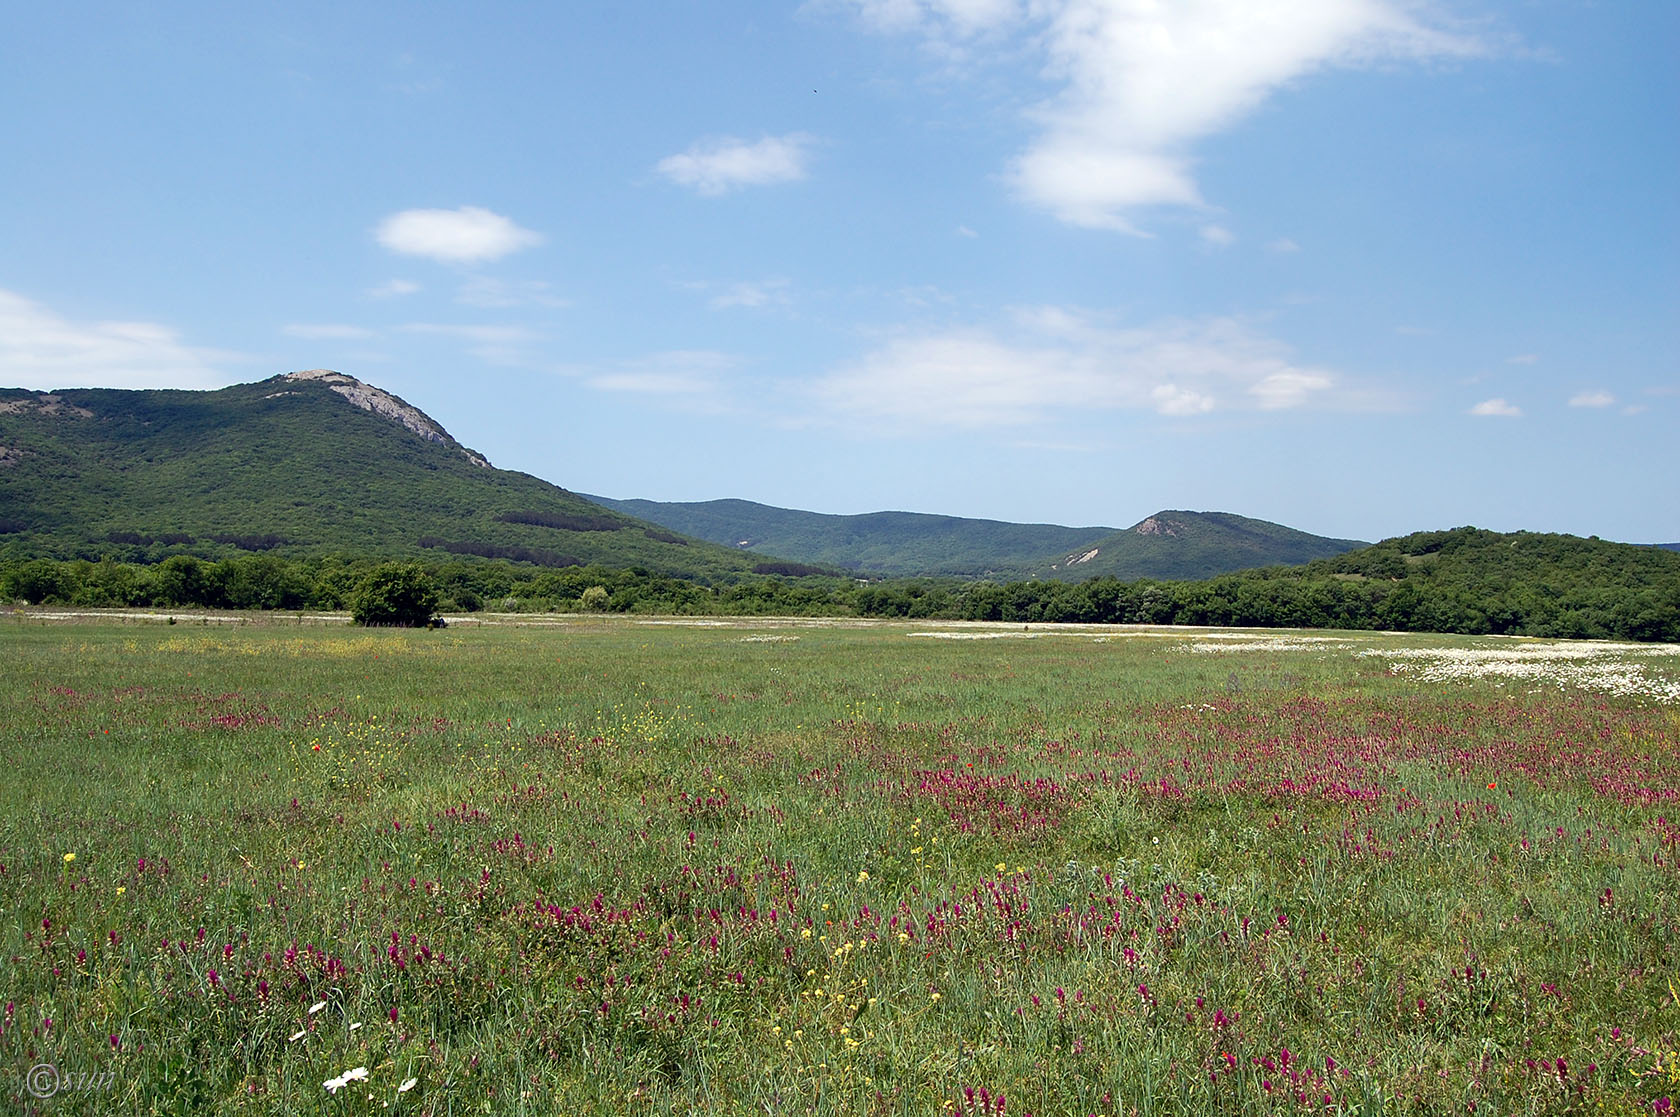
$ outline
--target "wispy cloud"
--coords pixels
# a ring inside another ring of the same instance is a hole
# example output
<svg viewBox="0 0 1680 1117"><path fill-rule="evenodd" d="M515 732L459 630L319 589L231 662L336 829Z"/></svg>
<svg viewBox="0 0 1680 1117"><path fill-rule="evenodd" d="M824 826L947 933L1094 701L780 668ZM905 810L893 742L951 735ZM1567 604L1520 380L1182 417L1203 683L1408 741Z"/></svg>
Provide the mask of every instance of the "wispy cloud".
<svg viewBox="0 0 1680 1117"><path fill-rule="evenodd" d="M734 283L712 295L706 304L713 309L726 309L737 308L756 309L772 306L786 306L789 302L790 281L784 278L773 278L769 280ZM699 284L700 289L713 289L712 284Z"/></svg>
<svg viewBox="0 0 1680 1117"><path fill-rule="evenodd" d="M397 327L400 332L425 336L452 338L464 343L464 351L486 363L512 367L534 367L536 360L529 347L543 339L541 334L526 327L505 325L481 325L416 322Z"/></svg>
<svg viewBox="0 0 1680 1117"><path fill-rule="evenodd" d="M369 289L366 294L375 298L390 298L404 296L418 292L421 288L418 283L400 278L395 278Z"/></svg>
<svg viewBox="0 0 1680 1117"><path fill-rule="evenodd" d="M520 326L429 323L407 323L399 328L402 332L452 337L484 344L514 344L536 340L540 335L526 327Z"/></svg>
<svg viewBox="0 0 1680 1117"><path fill-rule="evenodd" d="M569 306L570 301L554 293L550 285L543 281L511 281L483 276L474 276L458 289L455 300L459 304L483 308L498 309L533 306L557 309Z"/></svg>
<svg viewBox="0 0 1680 1117"><path fill-rule="evenodd" d="M1333 396L1339 378L1330 371L1297 363L1287 346L1258 332L1249 322L1231 317L1165 322L1137 328L1116 328L1081 312L1049 307L1017 313L1011 336L979 328L900 336L819 381L814 390L823 405L839 413L872 415L909 424L974 428L1016 426L1046 421L1059 413L1135 410L1182 417L1229 410L1272 411L1302 407Z"/></svg>
<svg viewBox="0 0 1680 1117"><path fill-rule="evenodd" d="M1612 406L1617 402L1615 396L1606 391L1598 390L1578 393L1570 398L1568 402L1569 406L1579 408L1606 408Z"/></svg>
<svg viewBox="0 0 1680 1117"><path fill-rule="evenodd" d="M574 375L581 375L586 385L601 391L659 397L686 407L717 412L722 407L723 375L738 363L732 355L712 350L671 350L623 361L605 368L570 370Z"/></svg>
<svg viewBox="0 0 1680 1117"><path fill-rule="evenodd" d="M290 324L283 327L281 332L288 336L306 340L364 340L376 336L375 331L362 327L343 324Z"/></svg>
<svg viewBox="0 0 1680 1117"><path fill-rule="evenodd" d="M1279 254L1293 254L1301 251L1300 245L1292 239L1285 237L1281 237L1271 240L1266 246L1269 251Z"/></svg>
<svg viewBox="0 0 1680 1117"><path fill-rule="evenodd" d="M1513 365L1532 365L1538 363L1539 359L1538 354L1528 353L1508 357L1505 363Z"/></svg>
<svg viewBox="0 0 1680 1117"><path fill-rule="evenodd" d="M1227 227L1215 224L1210 224L1202 227L1199 235L1203 242L1211 246L1221 248L1235 243L1236 237Z"/></svg>
<svg viewBox="0 0 1680 1117"><path fill-rule="evenodd" d="M375 231L378 242L391 251L424 257L447 263L479 263L494 260L543 242L541 234L521 227L508 218L479 207L464 206L454 210L414 209L400 212L383 220Z"/></svg>
<svg viewBox="0 0 1680 1117"><path fill-rule="evenodd" d="M82 387L210 389L233 382L219 367L245 359L237 353L186 344L172 328L148 322L130 321L74 322L21 295L0 288L0 384L37 390Z"/></svg>
<svg viewBox="0 0 1680 1117"><path fill-rule="evenodd" d="M1014 23L1022 17L1026 7L1018 0L851 0L851 4L866 24L878 31L893 32L917 31L940 37L967 37Z"/></svg>
<svg viewBox="0 0 1680 1117"><path fill-rule="evenodd" d="M753 143L730 136L699 141L682 153L666 157L657 164L657 171L677 184L693 188L703 195L719 196L745 186L762 186L801 180L806 177L811 138L803 133L792 133L778 137L766 136Z"/></svg>
<svg viewBox="0 0 1680 1117"><path fill-rule="evenodd" d="M919 34L949 55L964 56L1007 34L1042 46L1046 75L1060 90L1028 115L1039 133L1009 166L1008 177L1021 197L1073 225L1136 232L1135 211L1153 206L1203 206L1193 171L1194 144L1237 123L1283 86L1324 68L1486 54L1485 42L1431 19L1421 5L1402 0L1344 0L1340 2L1256 3L1252 0L1199 0L1193 4L1118 0L852 0L854 9L877 31ZM1021 49L1014 38L1006 49Z"/></svg>
<svg viewBox="0 0 1680 1117"><path fill-rule="evenodd" d="M1504 417L1511 418L1520 417L1523 413L1520 408L1510 403L1504 398L1496 397L1479 402L1468 409L1468 414L1480 417Z"/></svg>

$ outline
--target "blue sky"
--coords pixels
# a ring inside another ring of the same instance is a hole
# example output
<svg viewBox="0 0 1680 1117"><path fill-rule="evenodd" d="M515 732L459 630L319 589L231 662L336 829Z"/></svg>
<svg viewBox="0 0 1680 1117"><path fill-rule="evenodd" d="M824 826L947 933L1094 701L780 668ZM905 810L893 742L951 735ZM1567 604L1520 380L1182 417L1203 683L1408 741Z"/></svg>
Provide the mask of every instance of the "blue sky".
<svg viewBox="0 0 1680 1117"><path fill-rule="evenodd" d="M1125 526L1163 507L1234 511L1329 535L1371 539L1468 523L1648 542L1680 540L1680 6L1665 0L1438 0L821 0L789 3L33 5L13 13L0 44L0 385L213 388L304 368L333 367L402 395L493 461L580 491L675 501L735 497L827 512L903 509L1014 520Z"/></svg>

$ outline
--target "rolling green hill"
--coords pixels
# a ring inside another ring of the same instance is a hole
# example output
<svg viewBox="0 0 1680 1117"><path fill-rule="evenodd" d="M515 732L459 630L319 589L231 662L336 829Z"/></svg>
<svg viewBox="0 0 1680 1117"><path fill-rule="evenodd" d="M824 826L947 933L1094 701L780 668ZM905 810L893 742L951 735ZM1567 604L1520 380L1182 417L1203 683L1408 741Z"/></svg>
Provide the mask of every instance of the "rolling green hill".
<svg viewBox="0 0 1680 1117"><path fill-rule="evenodd" d="M0 389L0 551L16 556L101 557L150 562L183 551L215 557L260 550L292 558L327 552L437 558L453 553L526 560L553 567L595 562L711 581L747 574L765 558L693 540L604 508L536 477L494 468L421 412L388 393L344 375L317 369L209 392L82 389L44 393Z"/></svg>
<svg viewBox="0 0 1680 1117"><path fill-rule="evenodd" d="M889 576L977 576L997 579L1040 578L1079 580L1095 577L1193 579L1262 566L1301 563L1338 554L1365 545L1359 541L1322 538L1268 522L1225 513L1162 511L1123 531L1108 527L1072 528L1046 524L1023 524L902 512L832 515L777 508L742 500L677 503L590 497L595 502L692 536L735 547L763 549L802 562L822 563Z"/></svg>
<svg viewBox="0 0 1680 1117"><path fill-rule="evenodd" d="M1110 533L1027 571L1029 575L1067 580L1104 576L1128 580L1141 578L1191 580L1265 566L1295 565L1344 553L1368 545L1361 541L1320 537L1266 521L1223 512L1168 510L1156 513L1128 529Z"/></svg>
<svg viewBox="0 0 1680 1117"><path fill-rule="evenodd" d="M743 500L725 499L694 503L673 503L588 496L590 500L678 532L736 548L760 550L803 561L892 576L981 576L1034 563L1048 553L1082 547L1114 530L1102 527L1072 528L1046 524L1025 524L895 511L855 515L834 515L778 508Z"/></svg>

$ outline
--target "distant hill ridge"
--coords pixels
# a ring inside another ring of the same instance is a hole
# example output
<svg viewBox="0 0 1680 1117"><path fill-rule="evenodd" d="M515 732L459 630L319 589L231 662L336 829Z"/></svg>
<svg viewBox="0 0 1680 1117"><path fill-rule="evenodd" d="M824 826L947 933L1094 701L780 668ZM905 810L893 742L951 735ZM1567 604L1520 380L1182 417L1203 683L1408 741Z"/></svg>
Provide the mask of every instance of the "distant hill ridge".
<svg viewBox="0 0 1680 1117"><path fill-rule="evenodd" d="M735 499L680 503L587 496L590 500L683 533L724 545L767 550L798 561L823 563L886 576L949 575L1000 579L1043 578L1078 580L1096 576L1182 580L1205 577L1261 566L1302 563L1366 546L1362 541L1324 538L1264 521L1223 512L1161 511L1126 529L1028 524L903 512L838 515L792 510Z"/></svg>
<svg viewBox="0 0 1680 1117"><path fill-rule="evenodd" d="M985 576L1004 568L1033 563L1050 553L1080 547L1113 531L1103 527L1072 528L1046 524L1026 524L898 511L840 515L786 509L733 498L691 503L667 503L641 499L616 499L582 494L601 505L654 522L669 529L728 546L771 552L800 561L825 563L856 571L885 575L930 575Z"/></svg>

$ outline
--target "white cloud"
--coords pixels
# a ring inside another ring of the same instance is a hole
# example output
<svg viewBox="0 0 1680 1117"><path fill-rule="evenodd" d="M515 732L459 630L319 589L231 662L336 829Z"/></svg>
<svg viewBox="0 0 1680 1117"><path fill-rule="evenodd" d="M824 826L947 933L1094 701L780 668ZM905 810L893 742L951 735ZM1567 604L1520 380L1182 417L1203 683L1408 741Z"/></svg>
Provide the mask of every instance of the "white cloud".
<svg viewBox="0 0 1680 1117"><path fill-rule="evenodd" d="M1334 381L1325 373L1286 369L1268 375L1247 389L1263 410L1280 410L1294 408L1307 402L1314 393L1325 391L1332 387Z"/></svg>
<svg viewBox="0 0 1680 1117"><path fill-rule="evenodd" d="M680 185L691 187L703 195L718 196L744 186L768 185L800 180L807 176L806 166L811 139L800 132L779 137L764 137L752 143L733 137L699 141L683 153L666 157L657 164L657 171Z"/></svg>
<svg viewBox="0 0 1680 1117"><path fill-rule="evenodd" d="M1151 394L1157 411L1164 415L1177 416L1200 414L1211 411L1217 406L1212 397L1175 384L1157 386Z"/></svg>
<svg viewBox="0 0 1680 1117"><path fill-rule="evenodd" d="M965 225L959 225L956 230L957 234L966 238L978 238L979 234L973 229Z"/></svg>
<svg viewBox="0 0 1680 1117"><path fill-rule="evenodd" d="M1330 397L1338 382L1329 371L1296 365L1287 347L1235 318L1170 321L1139 328L1115 328L1074 310L1047 307L1018 313L1013 338L985 329L961 329L892 339L857 362L825 376L816 386L817 399L835 411L866 414L911 424L976 428L1032 424L1060 412L1140 410L1171 416L1190 416L1225 410L1276 410L1300 407Z"/></svg>
<svg viewBox="0 0 1680 1117"><path fill-rule="evenodd" d="M1516 355L1507 358L1506 363L1514 365L1532 365L1537 363L1539 359L1537 354L1528 353Z"/></svg>
<svg viewBox="0 0 1680 1117"><path fill-rule="evenodd" d="M1266 244L1269 251L1279 254L1292 254L1301 251L1300 246L1292 239L1285 237L1279 237Z"/></svg>
<svg viewBox="0 0 1680 1117"><path fill-rule="evenodd" d="M421 288L419 284L405 279L395 278L369 289L367 295L376 298L387 298L404 296L418 292Z"/></svg>
<svg viewBox="0 0 1680 1117"><path fill-rule="evenodd" d="M455 210L417 209L403 211L386 218L375 231L380 244L394 252L425 257L447 263L478 263L496 259L542 242L541 234L520 227L508 218L479 207L465 205Z"/></svg>
<svg viewBox="0 0 1680 1117"><path fill-rule="evenodd" d="M174 329L152 323L123 321L71 322L44 306L15 293L0 289L0 385L38 390L79 387L212 389L233 382L218 366L243 359L238 354L185 344Z"/></svg>
<svg viewBox="0 0 1680 1117"><path fill-rule="evenodd" d="M1479 40L1432 24L1412 0L1301 0L1261 3L1251 0L1200 0L1166 3L1155 0L1037 0L1025 5L1005 0L852 0L866 22L880 31L920 33L931 44L959 57L980 37L1018 30L1045 54L1045 74L1060 90L1029 115L1040 133L1011 164L1008 176L1021 197L1073 225L1137 232L1132 215L1142 206L1202 206L1191 150L1197 142L1235 124L1280 88L1319 69L1395 60L1474 56L1487 50Z"/></svg>
<svg viewBox="0 0 1680 1117"><path fill-rule="evenodd" d="M1607 391L1599 391L1581 392L1571 397L1568 402L1570 407L1585 408L1605 408L1615 404L1616 398Z"/></svg>
<svg viewBox="0 0 1680 1117"><path fill-rule="evenodd" d="M376 336L374 331L362 327L340 324L290 324L281 329L285 335L306 340L364 340Z"/></svg>
<svg viewBox="0 0 1680 1117"><path fill-rule="evenodd" d="M1502 398L1496 397L1477 403L1468 410L1468 414L1481 417L1520 417L1522 413L1521 409Z"/></svg>
<svg viewBox="0 0 1680 1117"><path fill-rule="evenodd" d="M865 22L877 30L891 32L915 30L937 35L969 36L1013 22L1022 15L1023 7L1017 0L853 0L853 4Z"/></svg>
<svg viewBox="0 0 1680 1117"><path fill-rule="evenodd" d="M1200 231L1200 237L1205 243L1217 247L1225 247L1235 242L1236 237L1228 228L1215 224L1210 224L1203 227Z"/></svg>

